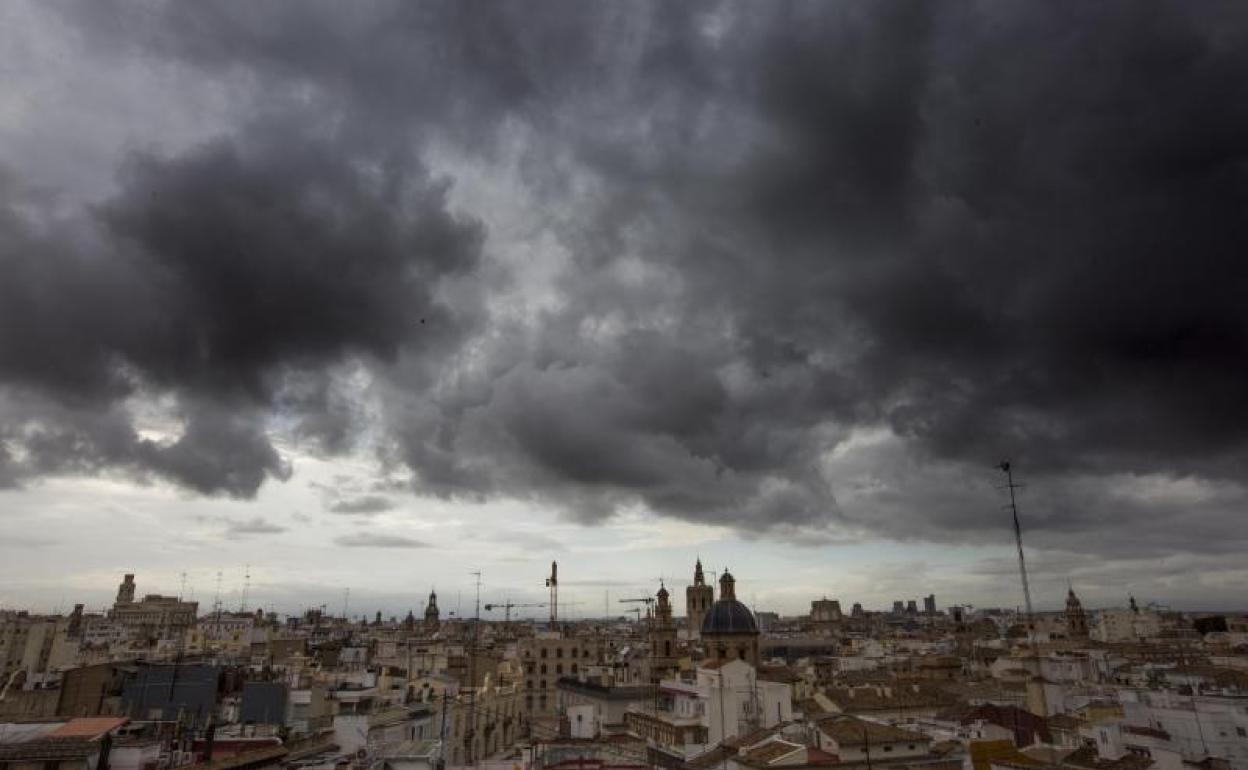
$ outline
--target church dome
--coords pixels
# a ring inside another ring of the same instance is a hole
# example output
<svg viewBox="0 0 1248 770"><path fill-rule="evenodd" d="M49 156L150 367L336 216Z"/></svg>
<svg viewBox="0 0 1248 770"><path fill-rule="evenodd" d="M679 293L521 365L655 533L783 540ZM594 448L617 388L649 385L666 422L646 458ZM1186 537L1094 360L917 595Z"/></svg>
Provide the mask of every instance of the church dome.
<svg viewBox="0 0 1248 770"><path fill-rule="evenodd" d="M701 634L732 633L758 633L758 628L754 616L744 604L734 598L716 600L705 616L701 628Z"/></svg>
<svg viewBox="0 0 1248 770"><path fill-rule="evenodd" d="M726 568L720 578L721 598L713 603L705 616L700 630L702 634L729 633L759 633L754 616L746 606L735 598L735 579Z"/></svg>

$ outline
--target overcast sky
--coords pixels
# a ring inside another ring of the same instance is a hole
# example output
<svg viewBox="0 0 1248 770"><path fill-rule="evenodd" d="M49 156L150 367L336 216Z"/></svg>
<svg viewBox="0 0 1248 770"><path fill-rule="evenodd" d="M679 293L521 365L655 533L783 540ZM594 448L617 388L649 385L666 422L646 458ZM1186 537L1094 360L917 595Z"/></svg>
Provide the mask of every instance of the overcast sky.
<svg viewBox="0 0 1248 770"><path fill-rule="evenodd" d="M822 594L875 608L935 591L939 603L1014 606L1021 602L999 461L1014 461L1038 606L1057 607L1069 579L1091 607L1140 603L1245 609L1248 561L1248 9L1242 3L542 2L146 2L13 0L0 6L0 606L46 607L109 602L123 571L137 571L140 593L187 591L202 603L239 603L244 565L251 565L251 602L289 612L316 605L403 614L437 584L445 610L469 611L473 569L482 571L484 599L539 601L550 560L559 558L568 614L601 614L604 604L689 580L694 558L734 570L741 595L760 608L797 613Z"/></svg>

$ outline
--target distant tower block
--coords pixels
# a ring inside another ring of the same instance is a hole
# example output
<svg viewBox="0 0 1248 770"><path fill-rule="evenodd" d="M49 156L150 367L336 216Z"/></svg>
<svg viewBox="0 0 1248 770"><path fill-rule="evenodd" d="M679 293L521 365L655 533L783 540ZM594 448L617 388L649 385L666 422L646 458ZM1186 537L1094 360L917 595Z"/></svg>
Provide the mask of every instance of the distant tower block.
<svg viewBox="0 0 1248 770"><path fill-rule="evenodd" d="M686 614L690 637L695 638L699 635L702 624L714 601L714 590L712 586L707 584L704 577L703 568L699 557L696 563L695 568L693 585L688 586L686 590Z"/></svg>
<svg viewBox="0 0 1248 770"><path fill-rule="evenodd" d="M825 597L821 599L812 601L810 614L811 622L819 624L834 623L840 622L843 618L843 614L838 600L830 600Z"/></svg>
<svg viewBox="0 0 1248 770"><path fill-rule="evenodd" d="M122 582L119 587L116 599L117 603L132 603L134 600L136 588L133 574L125 574Z"/></svg>

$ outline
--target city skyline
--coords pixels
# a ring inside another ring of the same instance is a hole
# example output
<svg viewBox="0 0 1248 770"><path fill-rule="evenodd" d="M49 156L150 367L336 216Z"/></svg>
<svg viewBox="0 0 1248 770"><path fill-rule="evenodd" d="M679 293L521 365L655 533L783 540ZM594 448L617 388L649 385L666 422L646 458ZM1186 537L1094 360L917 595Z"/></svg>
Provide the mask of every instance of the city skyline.
<svg viewBox="0 0 1248 770"><path fill-rule="evenodd" d="M537 3L533 4L16 2L0 7L0 606L50 609L77 598L105 604L117 575L130 572L167 594L186 571L202 605L218 570L238 576L249 563L257 599L295 609L346 588L398 612L434 584L461 590L481 568L501 596L540 597L543 565L557 558L585 603L604 587L653 591L662 576L681 584L696 554L743 576L758 606L794 614L822 594L883 608L900 596L1013 608L1022 602L999 462L1014 461L1036 607L1060 607L1069 580L1094 608L1140 601L1193 609L1243 609L1248 545L1248 302L1248 219L1248 27L1242 7L1176 3L1035 4Z"/></svg>

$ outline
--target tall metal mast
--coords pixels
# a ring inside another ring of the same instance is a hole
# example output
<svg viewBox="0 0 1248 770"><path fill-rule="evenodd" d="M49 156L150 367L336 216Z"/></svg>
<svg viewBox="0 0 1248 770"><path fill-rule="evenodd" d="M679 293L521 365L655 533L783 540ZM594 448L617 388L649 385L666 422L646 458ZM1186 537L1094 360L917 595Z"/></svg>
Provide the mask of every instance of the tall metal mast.
<svg viewBox="0 0 1248 770"><path fill-rule="evenodd" d="M476 720L476 665L478 638L480 623L480 603L481 571L475 571L471 573L475 578L475 608L471 634L469 638L468 671L468 730L467 763L475 765L477 761L475 748Z"/></svg>
<svg viewBox="0 0 1248 770"><path fill-rule="evenodd" d="M239 613L247 612L247 606L250 581L250 569L249 565L245 565L244 581L240 601Z"/></svg>
<svg viewBox="0 0 1248 770"><path fill-rule="evenodd" d="M1024 595L1028 638L1033 647L1035 645L1033 609L1021 535L1021 530L1015 494L1015 489L1021 487L1012 481L1012 468L1009 461L1004 461L998 466L1007 476L1007 485L1010 495L1010 508L1012 513L1021 581Z"/></svg>
<svg viewBox="0 0 1248 770"><path fill-rule="evenodd" d="M1020 575L1024 596L1028 639L1036 669L1034 677L1038 682L1039 707L1041 712L1038 716L1047 717L1047 694L1044 687L1041 659L1035 632L1034 615L1029 586L1021 535L1021 529L1016 501L1015 489L1022 487L1013 483L1011 463L1003 460L999 467L1007 476L1007 484L1010 494L1010 507L1012 514L1018 555Z"/></svg>

